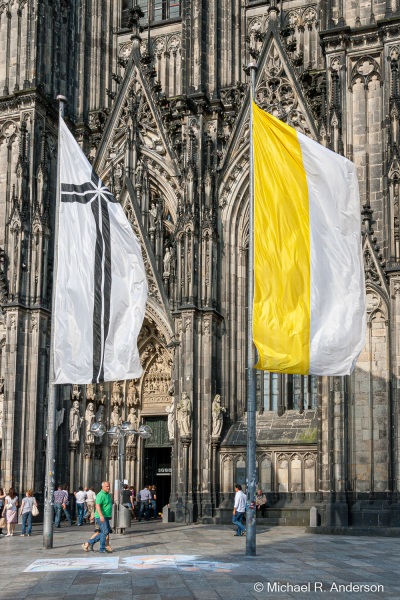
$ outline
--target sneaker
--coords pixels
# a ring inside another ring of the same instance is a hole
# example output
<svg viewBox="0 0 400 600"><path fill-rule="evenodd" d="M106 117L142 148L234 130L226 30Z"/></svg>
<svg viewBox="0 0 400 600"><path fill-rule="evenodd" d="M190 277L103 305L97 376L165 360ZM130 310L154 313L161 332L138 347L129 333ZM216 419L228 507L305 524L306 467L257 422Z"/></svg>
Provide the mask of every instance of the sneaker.
<svg viewBox="0 0 400 600"><path fill-rule="evenodd" d="M10 537L11 535L12 534L8 533L4 536L6 537Z"/></svg>
<svg viewBox="0 0 400 600"><path fill-rule="evenodd" d="M20 537L25 537L25 534L20 534Z"/></svg>
<svg viewBox="0 0 400 600"><path fill-rule="evenodd" d="M99 553L104 553L105 555L106 551L104 549L103 551L101 550L100 549Z"/></svg>
<svg viewBox="0 0 400 600"><path fill-rule="evenodd" d="M29 537L31 537L31 534L26 535Z"/></svg>
<svg viewBox="0 0 400 600"><path fill-rule="evenodd" d="M240 534L236 534L238 533L234 534L234 537L240 537Z"/></svg>
<svg viewBox="0 0 400 600"><path fill-rule="evenodd" d="M241 533L241 537L242 536L246 535L246 529Z"/></svg>

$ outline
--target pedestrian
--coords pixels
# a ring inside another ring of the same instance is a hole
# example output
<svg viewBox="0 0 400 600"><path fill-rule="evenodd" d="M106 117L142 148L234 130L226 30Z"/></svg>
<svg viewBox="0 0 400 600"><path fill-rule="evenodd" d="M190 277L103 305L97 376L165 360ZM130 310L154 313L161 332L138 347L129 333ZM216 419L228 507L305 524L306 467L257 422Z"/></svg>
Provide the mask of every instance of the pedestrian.
<svg viewBox="0 0 400 600"><path fill-rule="evenodd" d="M140 501L140 505L138 517L138 521L141 521L143 514L148 522L150 518L149 511L151 500L151 494L149 490L149 486L147 484L139 493Z"/></svg>
<svg viewBox="0 0 400 600"><path fill-rule="evenodd" d="M1 516L3 512L4 505L5 495L3 488L0 488L0 517L1 519L5 518ZM0 527L0 537L4 536L3 535L3 527Z"/></svg>
<svg viewBox="0 0 400 600"><path fill-rule="evenodd" d="M134 486L130 486L131 498L130 497L131 505L132 519L137 518L135 508L137 503L136 500L136 496L134 488Z"/></svg>
<svg viewBox="0 0 400 600"><path fill-rule="evenodd" d="M93 487L89 487L88 491L87 492L87 502L86 500L87 510L86 515L89 519L90 523L94 523L95 503L96 499L96 495L94 491L93 492Z"/></svg>
<svg viewBox="0 0 400 600"><path fill-rule="evenodd" d="M108 545L106 545L111 530L109 521L112 516L112 499L110 495L110 484L107 480L102 483L102 488L96 496L96 508L95 517L96 525L98 524L100 528L100 531L90 538L90 540L82 544L82 548L86 553L90 550L94 550L93 546L98 541L100 541L100 553L113 552L113 549Z"/></svg>
<svg viewBox="0 0 400 600"><path fill-rule="evenodd" d="M232 521L235 526L236 524L237 530L234 536L240 536L245 534L246 530L243 524L243 517L245 516L246 504L246 496L243 492L240 484L235 484L235 495L233 513L233 517Z"/></svg>
<svg viewBox="0 0 400 600"><path fill-rule="evenodd" d="M57 490L53 494L53 500L55 515L55 527L60 528L61 515L63 511L71 527L73 525L72 520L68 508L69 502L68 493L64 490L62 485L59 485Z"/></svg>
<svg viewBox="0 0 400 600"><path fill-rule="evenodd" d="M131 503L131 492L127 484L124 484L124 488L122 491L122 505L130 510L132 506Z"/></svg>
<svg viewBox="0 0 400 600"><path fill-rule="evenodd" d="M32 528L32 512L33 506L37 507L37 503L35 498L33 494L33 490L30 489L26 491L26 497L22 501L20 509L20 514L22 517L22 530L21 537L24 537L26 533L29 538L31 536Z"/></svg>
<svg viewBox="0 0 400 600"><path fill-rule="evenodd" d="M157 511L157 502L156 487L157 486L153 485L149 487L149 488L151 495L151 503L150 501L152 512L153 510L153 518L156 520L158 516Z"/></svg>
<svg viewBox="0 0 400 600"><path fill-rule="evenodd" d="M257 514L261 513L262 518L266 517L265 516L266 506L267 502L266 495L262 492L261 488L257 490L256 499L256 506Z"/></svg>
<svg viewBox="0 0 400 600"><path fill-rule="evenodd" d="M71 519L71 521L70 525L76 524L74 520L73 522L72 512L73 514L73 508L71 505L71 500L70 495L68 490L68 486L66 483L63 487L66 497L65 501L65 505L66 511L64 508L64 515L67 520L66 513L67 511Z"/></svg>
<svg viewBox="0 0 400 600"><path fill-rule="evenodd" d="M85 503L87 499L87 495L82 486L80 486L79 485L78 492L74 492L75 497L76 499L77 517L78 523L77 521L77 526L82 526L83 524L84 517L85 511Z"/></svg>
<svg viewBox="0 0 400 600"><path fill-rule="evenodd" d="M18 497L15 493L14 489L10 488L4 500L4 506L2 516L6 517L7 527L7 532L6 537L13 536L16 525L18 521Z"/></svg>

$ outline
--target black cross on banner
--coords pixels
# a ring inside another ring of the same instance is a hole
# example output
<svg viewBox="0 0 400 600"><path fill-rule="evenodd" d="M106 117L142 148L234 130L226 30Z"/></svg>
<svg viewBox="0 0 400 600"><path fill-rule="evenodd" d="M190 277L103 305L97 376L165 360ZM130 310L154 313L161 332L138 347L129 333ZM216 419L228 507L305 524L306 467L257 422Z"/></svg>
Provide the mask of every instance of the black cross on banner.
<svg viewBox="0 0 400 600"><path fill-rule="evenodd" d="M111 266L111 243L110 222L108 208L108 202L117 203L116 199L93 170L90 181L79 185L61 183L61 202L71 203L90 204L95 222L96 232L94 275L93 337L93 370L92 383L97 383L104 380L104 354L105 344L108 334L110 319L110 306L112 277Z"/></svg>

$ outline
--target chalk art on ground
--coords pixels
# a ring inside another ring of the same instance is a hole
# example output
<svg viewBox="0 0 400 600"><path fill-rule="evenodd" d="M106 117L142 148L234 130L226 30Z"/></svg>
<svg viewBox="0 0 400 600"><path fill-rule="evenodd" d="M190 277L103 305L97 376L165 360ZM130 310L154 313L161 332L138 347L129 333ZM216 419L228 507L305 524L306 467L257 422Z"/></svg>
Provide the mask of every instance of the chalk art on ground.
<svg viewBox="0 0 400 600"><path fill-rule="evenodd" d="M198 571L229 572L239 565L235 564L203 560L199 556L193 555L143 555L137 556L133 555L128 557L87 557L42 559L38 559L25 569L24 572L37 572L58 571L81 570L94 570L115 571L120 569L126 573L125 569L136 570L161 569L165 568L182 570L187 571Z"/></svg>
<svg viewBox="0 0 400 600"><path fill-rule="evenodd" d="M228 563L201 560L201 557L193 555L144 555L140 556L135 556L125 557L120 559L120 564L126 568L140 570L166 568L173 568L188 571L197 571L204 570L218 572L229 572L239 565Z"/></svg>
<svg viewBox="0 0 400 600"><path fill-rule="evenodd" d="M118 569L119 563L118 557L79 557L75 558L65 558L43 559L38 559L24 570L24 572L68 571L69 570L105 570Z"/></svg>

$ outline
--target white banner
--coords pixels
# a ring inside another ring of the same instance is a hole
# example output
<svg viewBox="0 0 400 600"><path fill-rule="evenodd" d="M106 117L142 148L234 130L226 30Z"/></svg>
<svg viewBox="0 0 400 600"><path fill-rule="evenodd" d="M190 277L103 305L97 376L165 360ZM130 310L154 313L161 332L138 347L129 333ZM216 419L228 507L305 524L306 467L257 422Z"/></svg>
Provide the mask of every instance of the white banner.
<svg viewBox="0 0 400 600"><path fill-rule="evenodd" d="M65 124L61 119L61 146L60 167L61 195L58 246L58 267L56 287L54 354L55 384L82 384L138 378L142 373L137 344L137 338L143 322L147 297L147 284L140 246L120 205L98 177Z"/></svg>

